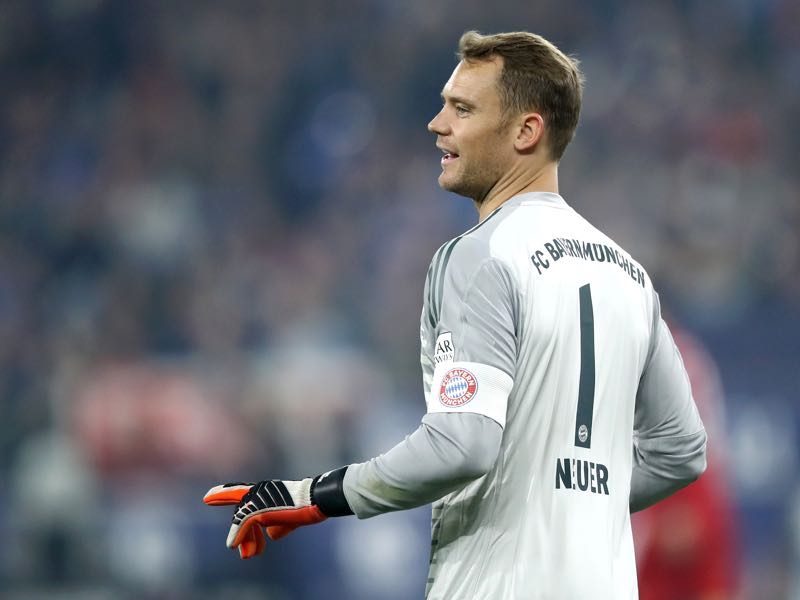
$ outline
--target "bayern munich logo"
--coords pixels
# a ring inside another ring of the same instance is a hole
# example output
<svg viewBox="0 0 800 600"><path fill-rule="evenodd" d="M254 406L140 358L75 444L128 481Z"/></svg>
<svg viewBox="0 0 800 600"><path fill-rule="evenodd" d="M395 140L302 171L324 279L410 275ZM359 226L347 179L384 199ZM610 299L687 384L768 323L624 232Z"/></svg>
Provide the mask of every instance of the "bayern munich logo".
<svg viewBox="0 0 800 600"><path fill-rule="evenodd" d="M447 372L444 376L441 384L439 398L442 404L451 407L459 407L469 402L475 395L477 391L477 381L474 375L465 369L455 368Z"/></svg>

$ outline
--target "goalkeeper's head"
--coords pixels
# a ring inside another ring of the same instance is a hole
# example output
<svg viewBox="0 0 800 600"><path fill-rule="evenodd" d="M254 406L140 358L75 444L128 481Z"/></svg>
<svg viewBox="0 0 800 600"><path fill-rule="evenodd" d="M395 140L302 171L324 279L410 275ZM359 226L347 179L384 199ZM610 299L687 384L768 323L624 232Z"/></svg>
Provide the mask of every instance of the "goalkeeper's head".
<svg viewBox="0 0 800 600"><path fill-rule="evenodd" d="M566 55L541 36L526 32L517 32L483 35L469 30L461 36L458 49L459 63L442 91L444 106L428 125L429 130L437 135L437 145L445 153L439 183L444 188L477 200L485 196L510 170L531 169L549 163L558 163L574 135L579 120L583 83L577 60Z"/></svg>

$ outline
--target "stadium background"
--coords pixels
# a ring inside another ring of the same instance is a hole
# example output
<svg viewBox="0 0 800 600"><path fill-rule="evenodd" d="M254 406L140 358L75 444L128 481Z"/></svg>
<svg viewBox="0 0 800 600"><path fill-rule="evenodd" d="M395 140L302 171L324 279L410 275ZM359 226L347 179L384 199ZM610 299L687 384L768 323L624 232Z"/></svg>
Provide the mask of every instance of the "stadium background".
<svg viewBox="0 0 800 600"><path fill-rule="evenodd" d="M437 246L475 223L471 202L438 191L439 153L424 126L440 107L439 92L453 67L455 43L462 31L536 30L581 59L587 79L582 125L561 167L562 193L571 204L632 252L650 272L672 317L695 335L715 359L725 391L714 439L728 473L742 555L742 598L800 598L798 447L800 360L800 181L795 164L800 153L800 5L790 0L487 3L296 0L292 2L6 0L0 3L0 550L0 594L4 598L239 598L394 600L421 597L428 552L428 509L367 520L339 519L291 535L256 561L243 562L223 546L229 516L199 502L208 486L222 480L302 476L377 454L414 429L424 409L418 363L418 320L425 269Z"/></svg>

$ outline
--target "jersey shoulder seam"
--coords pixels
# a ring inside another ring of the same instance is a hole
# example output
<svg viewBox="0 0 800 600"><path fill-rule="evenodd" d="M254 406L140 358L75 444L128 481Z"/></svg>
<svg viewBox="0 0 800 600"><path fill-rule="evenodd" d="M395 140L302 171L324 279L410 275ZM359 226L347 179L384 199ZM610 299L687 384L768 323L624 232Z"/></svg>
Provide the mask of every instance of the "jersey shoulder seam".
<svg viewBox="0 0 800 600"><path fill-rule="evenodd" d="M482 221L465 232L442 245L435 254L428 271L429 282L428 291L428 320L431 328L435 329L440 316L446 269L456 245L465 238L478 242L485 243L488 250L488 242L470 236L473 233L492 220L503 209L502 204Z"/></svg>

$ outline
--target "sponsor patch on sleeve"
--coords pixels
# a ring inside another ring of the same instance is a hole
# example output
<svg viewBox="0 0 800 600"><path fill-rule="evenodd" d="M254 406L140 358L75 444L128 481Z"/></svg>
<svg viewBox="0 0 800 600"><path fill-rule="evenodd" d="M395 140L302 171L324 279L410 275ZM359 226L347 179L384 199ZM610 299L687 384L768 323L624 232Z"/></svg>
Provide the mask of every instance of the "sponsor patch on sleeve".
<svg viewBox="0 0 800 600"><path fill-rule="evenodd" d="M434 367L444 363L451 363L454 359L454 349L451 332L445 332L438 336L435 347L434 360Z"/></svg>

